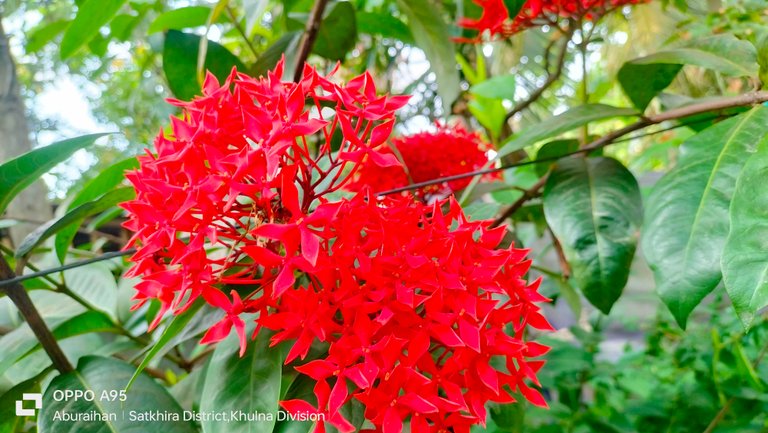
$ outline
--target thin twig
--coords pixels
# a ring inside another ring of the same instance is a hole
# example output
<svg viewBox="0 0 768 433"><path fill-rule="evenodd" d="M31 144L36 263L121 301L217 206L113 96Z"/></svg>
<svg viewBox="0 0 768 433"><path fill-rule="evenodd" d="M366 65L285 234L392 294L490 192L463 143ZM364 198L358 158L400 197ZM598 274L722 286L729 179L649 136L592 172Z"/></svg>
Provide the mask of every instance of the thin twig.
<svg viewBox="0 0 768 433"><path fill-rule="evenodd" d="M27 274L13 277L6 279L0 278L0 289L7 286L13 285L32 278L43 277L47 275L83 266L94 263L128 255L135 253L137 249L131 248L125 250L107 253L88 259L67 264L61 266Z"/></svg>
<svg viewBox="0 0 768 433"><path fill-rule="evenodd" d="M511 216L525 204L529 200L537 196L539 191L547 181L548 175L544 175L533 186L525 191L522 196L509 207L507 208L505 212L492 223L491 227L497 227L502 224L505 220Z"/></svg>
<svg viewBox="0 0 768 433"><path fill-rule="evenodd" d="M555 70L553 72L549 72L546 81L532 93L531 93L527 99L518 104L509 112L505 115L505 123L517 114L523 111L539 99L547 89L553 85L561 76L563 72L568 51L568 46L570 42L572 33L568 32L564 37L565 40L559 52L555 66Z"/></svg>
<svg viewBox="0 0 768 433"><path fill-rule="evenodd" d="M308 18L303 38L300 46L294 73L294 82L298 82L302 76L304 65L309 56L317 36L321 24L324 11L328 3L328 0L316 0Z"/></svg>
<svg viewBox="0 0 768 433"><path fill-rule="evenodd" d="M246 32L242 27L234 12L231 7L227 4L226 10L231 19L235 29L241 36L245 42L247 47L258 60L259 54L257 50L256 50Z"/></svg>

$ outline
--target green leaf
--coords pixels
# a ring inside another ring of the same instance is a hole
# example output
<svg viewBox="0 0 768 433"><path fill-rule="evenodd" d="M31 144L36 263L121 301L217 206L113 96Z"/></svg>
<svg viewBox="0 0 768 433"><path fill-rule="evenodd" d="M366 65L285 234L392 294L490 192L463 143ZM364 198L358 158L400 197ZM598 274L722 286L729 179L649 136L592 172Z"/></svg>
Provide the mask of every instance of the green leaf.
<svg viewBox="0 0 768 433"><path fill-rule="evenodd" d="M355 9L351 2L337 2L327 9L321 22L313 48L313 52L327 59L335 61L340 61L344 59L347 53L353 49L357 40L357 30Z"/></svg>
<svg viewBox="0 0 768 433"><path fill-rule="evenodd" d="M116 317L117 301L117 284L107 264L103 262L100 262L64 271L64 279L68 288L93 309L103 312L114 318Z"/></svg>
<svg viewBox="0 0 768 433"><path fill-rule="evenodd" d="M460 82L454 54L455 50L450 31L442 16L443 12L440 8L439 4L428 0L397 0L398 7L408 19L408 25L412 32L417 46L423 50L430 64L432 71L437 75L438 93L442 101L444 111L450 112L450 107L459 95L460 87Z"/></svg>
<svg viewBox="0 0 768 433"><path fill-rule="evenodd" d="M78 206L93 200L108 192L123 182L125 178L125 171L138 167L138 160L134 157L132 157L116 163L100 172L97 176L90 180L75 196L69 204L67 209L72 210ZM67 250L75 236L80 224L75 225L73 224L60 230L56 235L54 244L57 257L63 263Z"/></svg>
<svg viewBox="0 0 768 433"><path fill-rule="evenodd" d="M603 313L608 314L612 306L619 297L627 281L630 267L636 247L639 228L642 222L642 201L638 184L631 172L616 160L604 157L592 158L575 157L559 161L550 176L544 189L543 201L545 217L553 232L561 244L566 258L572 269L574 281L589 301Z"/></svg>
<svg viewBox="0 0 768 433"><path fill-rule="evenodd" d="M174 95L181 100L190 100L201 93L200 84L196 81L197 71L197 60L201 36L185 33L174 30L169 30L165 37L163 52L163 69L170 88ZM245 72L245 67L240 60L224 47L216 42L208 41L204 68L210 72L221 81L225 80L229 75L233 67Z"/></svg>
<svg viewBox="0 0 768 433"><path fill-rule="evenodd" d="M713 70L729 76L753 76L757 74L758 68L756 51L753 45L747 41L741 40L729 34L700 38L695 38L684 46L663 51L632 61L636 64L680 64L697 66Z"/></svg>
<svg viewBox="0 0 768 433"><path fill-rule="evenodd" d="M376 35L387 38L396 39L408 44L413 44L414 40L413 35L407 25L402 21L396 17L388 13L376 13L372 12L358 11L356 17L358 32L372 35Z"/></svg>
<svg viewBox="0 0 768 433"><path fill-rule="evenodd" d="M15 158L0 165L0 215L4 212L11 200L19 193L59 163L67 159L76 151L91 145L99 138L111 133L100 133L87 135L61 141L32 151Z"/></svg>
<svg viewBox="0 0 768 433"><path fill-rule="evenodd" d="M108 23L126 2L126 0L86 0L79 8L76 16L64 34L61 44L60 54L62 59L66 59L70 57L79 49L90 41L99 34L100 28Z"/></svg>
<svg viewBox="0 0 768 433"><path fill-rule="evenodd" d="M90 333L103 332L117 332L111 319L104 313L97 311L86 311L63 322L55 327L52 332L57 341L61 341L73 337ZM40 343L19 359L23 359L31 354L41 349Z"/></svg>
<svg viewBox="0 0 768 433"><path fill-rule="evenodd" d="M239 340L234 332L216 348L208 366L209 373L206 377L200 407L201 411L222 411L239 410L249 413L257 412L274 415L279 409L278 402L280 398L282 363L281 349L269 347L270 334L262 330L254 342L250 344L246 353L241 359L239 355ZM205 433L271 433L275 425L275 421L266 421L255 423L243 422L217 423L203 420L202 426Z"/></svg>
<svg viewBox="0 0 768 433"><path fill-rule="evenodd" d="M130 187L123 187L107 193L97 199L78 206L59 218L52 219L25 237L17 249L16 253L16 257L23 257L29 254L36 247L44 241L66 227L74 225L76 230L86 217L102 212L112 207L117 204L132 199L135 195L135 190Z"/></svg>
<svg viewBox="0 0 768 433"><path fill-rule="evenodd" d="M768 173L768 140L763 140L756 153L749 157L738 178L729 211L730 230L724 246L721 263L725 288L745 329L749 330L757 312L768 305L768 249L765 245L765 241L768 237L768 191L765 186Z"/></svg>
<svg viewBox="0 0 768 433"><path fill-rule="evenodd" d="M502 75L494 77L472 86L469 91L474 95L492 99L498 99L515 100L516 81L516 75Z"/></svg>
<svg viewBox="0 0 768 433"><path fill-rule="evenodd" d="M554 137L593 122L613 118L625 116L637 116L638 112L634 109L626 108L621 108L600 104L587 104L576 107L526 129L503 143L498 153L497 158L503 157L513 152L548 138Z"/></svg>
<svg viewBox="0 0 768 433"><path fill-rule="evenodd" d="M285 70L287 74L292 74L296 63L296 54L298 47L303 32L297 31L286 33L271 45L264 51L250 70L253 76L264 76L269 71L274 68L285 54Z"/></svg>
<svg viewBox="0 0 768 433"><path fill-rule="evenodd" d="M633 62L626 62L619 71L617 77L626 95L639 110L644 111L653 98L670 85L682 68L681 64L666 64L662 63L652 64L637 64Z"/></svg>
<svg viewBox="0 0 768 433"><path fill-rule="evenodd" d="M536 160L541 160L569 154L578 150L580 143L578 139L564 139L562 140L554 140L543 145L538 151L536 155ZM539 177L545 175L551 166L557 163L557 160L535 164L535 170Z"/></svg>
<svg viewBox="0 0 768 433"><path fill-rule="evenodd" d="M509 17L516 17L519 13L525 4L527 0L504 0L504 4L507 10Z"/></svg>
<svg viewBox="0 0 768 433"><path fill-rule="evenodd" d="M123 390L134 369L131 365L114 359L89 356L81 359L76 371L56 377L47 388L43 397L43 407L38 417L39 433L110 433L133 432L154 433L192 433L197 431L192 424L183 420L181 407L165 389L153 380L146 376L139 377L131 390L127 392L125 401L120 401L119 392ZM129 417L130 412L139 413L157 412L175 414L181 419L172 422L156 421L137 422ZM54 398L54 391L93 391L96 398L92 401L72 398L60 401ZM56 412L71 414L96 413L98 420L75 422L54 419ZM112 393L117 393L115 400L111 400ZM109 398L102 399L103 394Z"/></svg>
<svg viewBox="0 0 768 433"><path fill-rule="evenodd" d="M204 304L201 302L195 302L188 310L181 314L174 316L170 323L164 331L158 340L150 350L136 369L133 375L126 385L126 389L130 389L135 381L149 364L178 334L184 330L187 325L194 317Z"/></svg>
<svg viewBox="0 0 768 433"><path fill-rule="evenodd" d="M68 27L70 22L66 20L58 20L33 29L29 34L25 48L26 53L30 54L38 52L40 50Z"/></svg>
<svg viewBox="0 0 768 433"><path fill-rule="evenodd" d="M750 154L754 153L758 143L765 134L768 123L768 108L756 107L748 112L715 125L687 140L681 147L678 165L658 181L648 199L642 245L645 257L655 276L657 291L681 327L685 327L688 316L704 297L716 287L721 279L720 261L729 230L728 211L735 187L735 180Z"/></svg>
<svg viewBox="0 0 768 433"><path fill-rule="evenodd" d="M755 76L758 71L756 49L749 42L740 40L731 35L718 35L710 37L697 38L682 46L665 50L628 62L622 66L618 74L618 79L628 97L638 109L644 110L653 98L670 85L681 69L683 65L694 65L720 72L730 76Z"/></svg>
<svg viewBox="0 0 768 433"><path fill-rule="evenodd" d="M15 415L16 401L22 400L24 394L29 393L40 393L40 378L34 378L21 382L0 396L0 432L5 433L13 433L23 431L23 427L26 421L25 417L19 417ZM32 403L28 402L23 406L26 408L32 408Z"/></svg>
<svg viewBox="0 0 768 433"><path fill-rule="evenodd" d="M151 23L148 30L148 34L152 34L158 32L168 30L179 30L207 25L206 24L212 8L204 6L189 6L168 11L161 14Z"/></svg>

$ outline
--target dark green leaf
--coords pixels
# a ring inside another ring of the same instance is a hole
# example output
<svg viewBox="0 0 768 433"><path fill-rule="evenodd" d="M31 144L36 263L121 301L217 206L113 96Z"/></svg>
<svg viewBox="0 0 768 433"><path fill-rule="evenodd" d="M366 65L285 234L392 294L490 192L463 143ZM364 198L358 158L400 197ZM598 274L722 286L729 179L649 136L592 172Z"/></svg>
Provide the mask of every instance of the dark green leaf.
<svg viewBox="0 0 768 433"><path fill-rule="evenodd" d="M562 245L565 256L572 269L574 280L589 301L601 311L607 314L620 295L627 281L630 267L636 247L639 228L642 222L642 203L639 187L633 175L618 161L606 157L590 158L576 157L559 161L549 178L544 190L543 200L545 216L553 232Z"/></svg>
<svg viewBox="0 0 768 433"><path fill-rule="evenodd" d="M357 30L355 10L351 2L344 1L333 4L326 12L319 28L313 48L313 52L330 60L339 61L343 60L348 52L353 49L357 40Z"/></svg>
<svg viewBox="0 0 768 433"><path fill-rule="evenodd" d="M522 8L525 4L527 0L504 0L504 4L507 10L509 17L516 17L519 13Z"/></svg>
<svg viewBox="0 0 768 433"><path fill-rule="evenodd" d="M212 8L204 6L187 6L162 13L151 23L148 30L148 34L169 30L182 30L188 28L200 27L206 25L209 16Z"/></svg>
<svg viewBox="0 0 768 433"><path fill-rule="evenodd" d="M201 302L195 302L188 310L181 314L174 316L173 318L158 340L150 350L136 369L133 375L124 388L130 389L134 382L149 364L165 347L169 343L180 333L184 330L187 325L194 317L204 304Z"/></svg>
<svg viewBox="0 0 768 433"><path fill-rule="evenodd" d="M642 65L631 62L626 62L619 71L617 77L626 95L639 110L644 111L653 98L670 85L682 68L681 64L666 64L662 63L654 64L644 64Z"/></svg>
<svg viewBox="0 0 768 433"><path fill-rule="evenodd" d="M356 17L358 32L373 35L399 40L410 45L414 43L413 35L407 25L398 18L387 13L378 13L358 11Z"/></svg>
<svg viewBox="0 0 768 433"><path fill-rule="evenodd" d="M274 68L284 55L286 60L284 68L291 73L295 69L296 59L296 52L303 33L299 31L287 33L267 48L258 59L251 69L252 76L264 76L269 71Z"/></svg>
<svg viewBox="0 0 768 433"><path fill-rule="evenodd" d="M253 343L249 344L248 350L243 357L239 356L239 341L234 332L216 348L208 368L209 373L206 378L203 390L203 396L200 407L201 411L220 411L241 410L247 413L257 412L268 414L274 414L278 412L281 387L282 357L279 349L269 347L270 334L262 330ZM227 424L203 421L202 425L205 433L271 433L275 425L275 421L254 423L244 422L231 422Z"/></svg>
<svg viewBox="0 0 768 433"><path fill-rule="evenodd" d="M91 145L99 138L110 134L108 133L100 133L87 135L61 141L32 151L6 162L0 166L0 215L4 212L11 200L20 192L33 183L42 175L70 156L76 151Z"/></svg>
<svg viewBox="0 0 768 433"><path fill-rule="evenodd" d="M593 122L618 117L639 115L636 110L628 108L621 108L599 104L589 104L576 107L526 129L507 140L500 148L497 158L501 158L513 152L548 138L554 137Z"/></svg>
<svg viewBox="0 0 768 433"><path fill-rule="evenodd" d="M515 75L509 75L502 75L494 77L472 86L470 89L470 93L487 98L496 99L515 100L516 80Z"/></svg>
<svg viewBox="0 0 768 433"><path fill-rule="evenodd" d="M81 359L76 371L56 377L47 389L43 397L43 407L38 417L39 433L119 433L123 432L164 433L192 433L197 431L192 424L183 420L181 407L164 388L148 377L142 375L136 381L132 389L127 392L125 401L120 401L119 396L114 400L101 398L104 392L109 397L124 389L134 370L133 366L114 359L90 356ZM157 412L175 414L182 420L173 422L155 421L138 422L130 419L129 413L138 413ZM54 399L54 391L93 391L96 397L93 401L72 398L60 401ZM75 422L53 419L56 412L72 414L94 413L100 415L98 420ZM102 421L106 416L115 418Z"/></svg>
<svg viewBox="0 0 768 433"><path fill-rule="evenodd" d="M107 24L115 15L127 0L86 0L79 8L76 16L64 34L61 44L61 58L66 59L73 55L77 50L97 36L101 27Z"/></svg>
<svg viewBox="0 0 768 433"><path fill-rule="evenodd" d="M24 50L28 53L35 53L41 49L61 33L69 26L70 22L65 20L60 20L49 23L47 23L43 26L32 30L27 38L27 43Z"/></svg>
<svg viewBox="0 0 768 433"><path fill-rule="evenodd" d="M580 143L578 139L565 139L561 140L557 140L546 143L539 149L536 155L536 160L539 160L556 157L569 154L578 150ZM558 161L542 162L535 165L536 172L539 176L543 176L549 169L553 165Z"/></svg>
<svg viewBox="0 0 768 433"><path fill-rule="evenodd" d="M69 204L67 209L72 210L79 206L95 199L111 190L120 184L125 178L125 171L133 169L138 166L138 162L135 156L118 162L103 170L95 177L86 184L75 196ZM55 243L55 249L58 259L63 263L68 248L76 234L80 224L73 224L62 229L56 234Z"/></svg>
<svg viewBox="0 0 768 433"><path fill-rule="evenodd" d="M74 224L78 227L86 217L102 212L112 207L117 204L132 199L135 195L135 190L130 187L124 187L109 192L95 200L83 204L73 209L62 216L51 220L28 235L17 248L16 257L22 257L28 255L38 245L64 228Z"/></svg>
<svg viewBox="0 0 768 433"><path fill-rule="evenodd" d="M163 67L170 89L177 98L184 100L190 100L201 93L200 84L196 81L198 52L201 36L185 33L174 30L169 30L166 35L163 51ZM225 80L234 66L241 71L246 71L240 60L224 47L216 42L208 41L204 68L210 72L221 81Z"/></svg>
<svg viewBox="0 0 768 433"><path fill-rule="evenodd" d="M730 221L730 232L726 240L722 257L723 282L736 311L746 329L749 330L757 312L768 305L768 250L765 246L765 242L768 237L768 190L765 185L768 178L768 140L763 140L757 152L748 158L738 178L729 211Z"/></svg>
<svg viewBox="0 0 768 433"><path fill-rule="evenodd" d="M657 183L649 196L642 242L645 258L654 272L658 293L683 328L689 315L705 296L713 290L721 280L720 260L729 230L728 209L735 190L735 180L750 154L754 153L758 143L765 134L768 123L768 108L756 107L748 112L715 125L689 139L682 145L678 165Z"/></svg>
<svg viewBox="0 0 768 433"><path fill-rule="evenodd" d="M451 106L458 96L460 89L459 74L456 66L454 46L449 29L442 17L443 12L438 3L427 0L398 0L397 3L399 8L408 19L408 23L418 47L423 50L430 64L432 71L436 74L439 94L445 111L449 112Z"/></svg>

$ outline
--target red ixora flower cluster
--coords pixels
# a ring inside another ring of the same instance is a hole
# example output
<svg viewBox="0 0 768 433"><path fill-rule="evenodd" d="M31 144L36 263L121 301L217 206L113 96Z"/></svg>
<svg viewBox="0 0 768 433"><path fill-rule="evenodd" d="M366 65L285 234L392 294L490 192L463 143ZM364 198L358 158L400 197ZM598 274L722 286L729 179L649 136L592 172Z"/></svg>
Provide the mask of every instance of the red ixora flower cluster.
<svg viewBox="0 0 768 433"><path fill-rule="evenodd" d="M459 21L459 26L479 32L478 38L471 41L479 41L483 33L487 32L491 38L498 36L505 38L515 34L528 28L539 27L546 25L557 25L558 19L583 19L594 20L619 7L647 2L651 0L527 0L516 16L511 16L510 12L505 4L505 0L473 0L473 2L482 7L483 11L478 19L464 18Z"/></svg>
<svg viewBox="0 0 768 433"><path fill-rule="evenodd" d="M413 432L469 432L470 425L484 422L487 401L511 402L516 391L535 404L546 405L541 395L524 381L533 381L543 362L529 359L545 354L547 347L525 339L526 328L551 329L535 303L548 301L523 279L530 265L525 250L499 246L505 229L491 229L488 221L468 221L454 200L441 200L427 206L410 196L378 199L368 188L333 202L328 195L344 188L369 161L383 167L399 164L392 154L379 151L392 130L394 111L406 103L407 97L378 96L370 75L364 74L341 86L307 66L299 83L282 82L282 63L266 77L257 79L233 72L222 86L210 74L204 83L203 96L188 102L172 101L183 109L183 117L172 119L172 135L160 134L155 143L158 154L140 157L140 168L127 176L137 190L137 198L123 205L131 217L126 226L136 232L130 244L137 246L130 275L143 277L136 287L138 304L158 299L162 307L153 327L168 310L181 314L200 298L224 313L223 319L205 334L202 343L221 341L234 329L241 341L241 355L247 348L245 317L255 320L257 333L272 332L271 343L291 346L285 362L316 381L314 401L290 400L281 403L287 411L320 413L343 433L355 429L339 410L353 399L365 404L365 418L376 432L400 433L406 421ZM336 133L343 137L341 149L333 152L331 144ZM324 355L308 357L311 344L324 349Z"/></svg>
<svg viewBox="0 0 768 433"><path fill-rule="evenodd" d="M389 145L383 144L380 149L381 153L394 155L393 146L400 156L403 165L382 167L370 159L365 160L357 176L350 184L348 189L357 191L369 186L374 191L385 191L408 185L475 171L484 167L489 161L489 152L493 149L492 145L484 141L478 132L468 132L464 127L458 124L450 126L438 122L436 130L393 139ZM423 187L414 192L427 201L445 198L451 194L468 186L472 178L467 178ZM499 179L498 173L484 176L486 180Z"/></svg>

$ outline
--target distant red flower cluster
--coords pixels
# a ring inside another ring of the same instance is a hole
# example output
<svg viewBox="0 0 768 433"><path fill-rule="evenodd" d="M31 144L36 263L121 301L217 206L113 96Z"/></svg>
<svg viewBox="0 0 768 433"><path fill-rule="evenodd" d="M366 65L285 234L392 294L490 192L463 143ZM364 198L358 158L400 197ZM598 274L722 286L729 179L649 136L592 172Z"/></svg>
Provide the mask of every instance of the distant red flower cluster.
<svg viewBox="0 0 768 433"><path fill-rule="evenodd" d="M590 20L601 17L610 11L622 6L649 2L651 0L527 0L518 13L512 17L506 5L504 0L474 0L472 1L483 8L482 15L476 19L464 18L457 23L462 27L477 31L479 40L484 32L488 32L490 37L498 36L505 38L529 28L555 24L561 18L577 19L584 18Z"/></svg>
<svg viewBox="0 0 768 433"><path fill-rule="evenodd" d="M475 171L480 169L488 163L489 159L488 153L493 147L483 140L478 133L470 132L460 125L449 126L438 123L436 131L426 132L394 139L388 144L382 144L380 152L394 155L393 146L399 154L404 165L382 167L369 159L364 162L357 176L350 184L349 189L356 191L368 186L375 191L384 191L412 184ZM438 198L445 198L452 193L467 187L471 179L467 178L423 187L414 193L428 201ZM498 174L485 176L487 180L500 178Z"/></svg>
<svg viewBox="0 0 768 433"><path fill-rule="evenodd" d="M126 226L135 232L130 244L137 246L130 275L143 277L136 287L138 305L158 299L162 307L153 327L169 309L179 315L200 299L224 312L224 318L204 335L203 343L219 342L235 330L243 352L247 349L246 317L256 318L256 335L265 328L273 331L272 343L290 342L286 364L304 362L295 369L315 380L316 406L300 399L281 402L285 410L320 413L343 433L356 429L339 410L353 398L365 405L365 416L379 433L401 433L405 421L413 432L468 432L472 424L484 423L487 401L511 402L515 390L536 405L546 405L541 395L523 381L534 381L542 362L529 359L544 354L548 348L525 339L526 328L551 329L535 303L546 301L524 277L530 265L525 250L499 247L505 229L491 229L488 221L468 221L455 201L445 200L426 205L409 196L378 199L368 187L341 200L331 201L328 194L344 189L364 165L398 166L396 157L381 147L392 131L395 110L407 103L407 97L378 96L370 75L364 74L341 86L307 66L299 83L282 82L282 63L265 78L255 79L235 72L221 85L209 74L201 97L189 102L173 102L183 109L183 117L172 119L172 135L160 134L155 143L158 154L140 157L140 168L128 175L137 192L136 199L123 205L131 217ZM340 151L333 152L331 144L336 130L344 137ZM311 344L327 348L325 355L308 357Z"/></svg>

